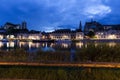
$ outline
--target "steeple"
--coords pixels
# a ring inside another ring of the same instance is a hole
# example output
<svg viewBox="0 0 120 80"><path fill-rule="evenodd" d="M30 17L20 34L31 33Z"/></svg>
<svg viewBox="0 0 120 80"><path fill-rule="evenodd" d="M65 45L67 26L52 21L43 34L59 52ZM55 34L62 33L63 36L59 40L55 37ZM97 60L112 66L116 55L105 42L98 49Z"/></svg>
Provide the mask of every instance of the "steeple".
<svg viewBox="0 0 120 80"><path fill-rule="evenodd" d="M80 20L79 29L82 30L82 24Z"/></svg>
<svg viewBox="0 0 120 80"><path fill-rule="evenodd" d="M22 29L27 29L27 24L24 20L22 23Z"/></svg>

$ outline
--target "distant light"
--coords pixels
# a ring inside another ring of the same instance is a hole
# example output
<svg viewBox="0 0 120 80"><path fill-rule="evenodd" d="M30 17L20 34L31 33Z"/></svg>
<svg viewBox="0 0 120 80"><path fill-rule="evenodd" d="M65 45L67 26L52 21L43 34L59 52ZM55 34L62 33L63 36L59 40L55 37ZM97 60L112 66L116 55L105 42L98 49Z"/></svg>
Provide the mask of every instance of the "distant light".
<svg viewBox="0 0 120 80"><path fill-rule="evenodd" d="M109 34L108 39L116 39L116 36L114 35L110 35Z"/></svg>

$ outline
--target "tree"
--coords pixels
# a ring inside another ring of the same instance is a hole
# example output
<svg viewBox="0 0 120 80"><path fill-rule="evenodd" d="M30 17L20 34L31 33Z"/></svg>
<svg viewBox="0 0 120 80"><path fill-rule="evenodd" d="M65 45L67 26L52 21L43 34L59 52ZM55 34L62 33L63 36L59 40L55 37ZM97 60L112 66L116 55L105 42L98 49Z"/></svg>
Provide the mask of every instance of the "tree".
<svg viewBox="0 0 120 80"><path fill-rule="evenodd" d="M95 35L94 31L89 31L87 35L88 36L91 38L93 38Z"/></svg>

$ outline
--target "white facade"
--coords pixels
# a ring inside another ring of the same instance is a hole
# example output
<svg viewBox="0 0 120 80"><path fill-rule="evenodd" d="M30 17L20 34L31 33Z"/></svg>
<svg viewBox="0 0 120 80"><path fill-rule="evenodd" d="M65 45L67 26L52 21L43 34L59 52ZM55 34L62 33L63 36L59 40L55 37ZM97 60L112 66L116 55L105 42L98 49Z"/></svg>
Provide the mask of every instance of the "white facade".
<svg viewBox="0 0 120 80"><path fill-rule="evenodd" d="M37 33L33 34L35 33L31 34L33 33L28 34L26 33L22 33L17 35L17 39L23 40L21 39L30 40L40 40L42 38L42 34L41 33Z"/></svg>
<svg viewBox="0 0 120 80"><path fill-rule="evenodd" d="M78 32L74 33L70 32L72 33L52 33L50 34L50 38L53 40L72 40L72 37L74 36L76 38L73 40L82 40L84 36L85 35L81 32ZM75 34L73 35L71 34Z"/></svg>
<svg viewBox="0 0 120 80"><path fill-rule="evenodd" d="M118 30L110 30L108 31L104 31L98 32L97 31L95 35L97 39L120 39L120 31Z"/></svg>
<svg viewBox="0 0 120 80"><path fill-rule="evenodd" d="M0 34L0 40L3 40L4 39L4 35Z"/></svg>
<svg viewBox="0 0 120 80"><path fill-rule="evenodd" d="M6 34L8 35L4 34L0 34L0 40L6 39L11 40L41 40L42 38L42 34L40 33L19 33L15 34Z"/></svg>
<svg viewBox="0 0 120 80"><path fill-rule="evenodd" d="M50 33L50 38L54 40L71 40L71 34L69 33L52 33L51 35Z"/></svg>
<svg viewBox="0 0 120 80"><path fill-rule="evenodd" d="M84 38L84 33L82 32L76 32L76 40L80 40Z"/></svg>
<svg viewBox="0 0 120 80"><path fill-rule="evenodd" d="M39 34L30 34L28 35L28 39L36 40L40 40L42 38L42 34L38 33Z"/></svg>

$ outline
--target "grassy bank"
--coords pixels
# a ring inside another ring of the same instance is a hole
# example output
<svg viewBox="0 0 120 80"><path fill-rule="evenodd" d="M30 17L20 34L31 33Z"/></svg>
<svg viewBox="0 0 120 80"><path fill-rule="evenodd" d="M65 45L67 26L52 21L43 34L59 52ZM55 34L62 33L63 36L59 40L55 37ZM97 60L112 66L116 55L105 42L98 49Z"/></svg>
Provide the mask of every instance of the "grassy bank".
<svg viewBox="0 0 120 80"><path fill-rule="evenodd" d="M120 69L114 69L98 68L99 69L93 68L82 68L70 67L72 68L66 67L34 67L30 66L32 67L14 66L0 66L0 78L3 79L29 79L44 80L119 80L120 78L119 73L120 75Z"/></svg>

